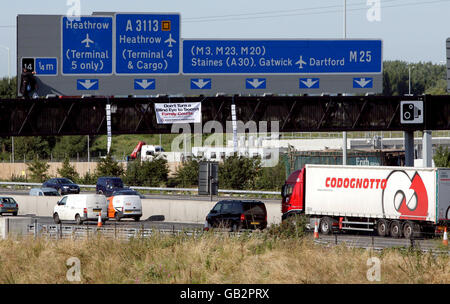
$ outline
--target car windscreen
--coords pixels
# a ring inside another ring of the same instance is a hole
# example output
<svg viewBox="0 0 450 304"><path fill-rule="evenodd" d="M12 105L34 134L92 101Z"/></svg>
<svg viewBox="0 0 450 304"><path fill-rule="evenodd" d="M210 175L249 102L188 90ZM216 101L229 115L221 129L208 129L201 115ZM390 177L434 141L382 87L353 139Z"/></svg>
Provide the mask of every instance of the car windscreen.
<svg viewBox="0 0 450 304"><path fill-rule="evenodd" d="M126 191L118 191L113 193L113 195L139 195L136 191L130 190Z"/></svg>
<svg viewBox="0 0 450 304"><path fill-rule="evenodd" d="M45 191L44 194L44 196L59 196L59 193L56 191Z"/></svg>
<svg viewBox="0 0 450 304"><path fill-rule="evenodd" d="M256 203L244 202L243 204L243 208L245 213L249 213L255 215L265 215L266 213L266 209L263 203Z"/></svg>
<svg viewBox="0 0 450 304"><path fill-rule="evenodd" d="M123 184L122 180L118 179L111 179L109 182L110 185L112 185L112 187L117 188L123 188Z"/></svg>
<svg viewBox="0 0 450 304"><path fill-rule="evenodd" d="M60 180L59 178L59 182L62 184L73 184L73 182L69 179L65 178L61 178Z"/></svg>

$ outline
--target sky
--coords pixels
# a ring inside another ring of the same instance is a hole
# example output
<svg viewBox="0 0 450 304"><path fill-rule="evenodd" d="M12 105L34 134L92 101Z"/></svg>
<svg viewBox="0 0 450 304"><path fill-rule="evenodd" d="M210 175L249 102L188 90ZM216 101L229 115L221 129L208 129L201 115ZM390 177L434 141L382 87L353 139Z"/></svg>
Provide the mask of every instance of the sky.
<svg viewBox="0 0 450 304"><path fill-rule="evenodd" d="M182 22L181 31L181 38L215 38L219 39L234 38L249 39L253 38L264 39L276 38L297 39L306 38L310 39L343 38L344 34L343 9L345 0L323 0L317 1L295 0L230 0L224 1L206 0L34 0L0 0L1 5L0 16L0 78L8 75L8 47L11 53L11 75L16 76L16 15L21 14L38 14L65 15L73 5L66 4L80 1L81 15L90 15L94 12L149 12L180 13ZM401 60L411 62L429 62L443 64L446 59L445 41L450 35L450 0L347 0L347 38L359 39L364 38L383 39L383 60ZM368 18L368 12L380 12L372 15Z"/></svg>

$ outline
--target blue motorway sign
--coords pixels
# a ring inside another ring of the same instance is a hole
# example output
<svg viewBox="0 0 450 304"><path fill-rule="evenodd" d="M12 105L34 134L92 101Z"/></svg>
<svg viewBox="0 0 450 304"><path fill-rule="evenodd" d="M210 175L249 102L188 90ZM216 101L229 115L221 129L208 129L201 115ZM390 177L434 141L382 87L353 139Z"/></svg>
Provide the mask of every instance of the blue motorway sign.
<svg viewBox="0 0 450 304"><path fill-rule="evenodd" d="M58 58L36 58L35 61L35 69L36 75L40 76L43 75L57 75L58 70L57 59Z"/></svg>
<svg viewBox="0 0 450 304"><path fill-rule="evenodd" d="M112 74L113 50L113 17L89 16L91 17L80 17L79 21L66 17L62 17L62 74Z"/></svg>
<svg viewBox="0 0 450 304"><path fill-rule="evenodd" d="M116 15L116 74L179 74L180 50L180 14L119 14Z"/></svg>
<svg viewBox="0 0 450 304"><path fill-rule="evenodd" d="M183 44L183 73L188 74L303 74L378 73L382 73L382 40L376 40L196 40L184 39Z"/></svg>

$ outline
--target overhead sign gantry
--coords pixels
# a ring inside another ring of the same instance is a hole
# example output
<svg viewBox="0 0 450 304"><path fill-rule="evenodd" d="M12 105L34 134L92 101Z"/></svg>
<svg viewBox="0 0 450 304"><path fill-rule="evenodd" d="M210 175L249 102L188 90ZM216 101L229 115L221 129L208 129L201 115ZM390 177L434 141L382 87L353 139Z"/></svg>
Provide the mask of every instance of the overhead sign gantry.
<svg viewBox="0 0 450 304"><path fill-rule="evenodd" d="M74 19L63 16L41 15L19 15L17 19L18 37L18 67L35 71L40 83L38 95L51 94L77 96L86 94L107 96L152 95L160 94L189 96L198 95L214 96L218 93L249 95L262 95L266 93L295 95L329 93L382 93L382 40L360 40L266 39L181 39L181 16L177 13L95 13L91 16L84 16Z"/></svg>

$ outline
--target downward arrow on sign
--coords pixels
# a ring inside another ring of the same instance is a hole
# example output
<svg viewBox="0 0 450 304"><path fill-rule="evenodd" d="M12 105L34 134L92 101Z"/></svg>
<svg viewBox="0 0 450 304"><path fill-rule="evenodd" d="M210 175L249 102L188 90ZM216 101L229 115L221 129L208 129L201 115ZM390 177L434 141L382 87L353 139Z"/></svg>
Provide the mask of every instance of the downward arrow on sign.
<svg viewBox="0 0 450 304"><path fill-rule="evenodd" d="M248 83L255 88L257 88L262 84L266 81L265 80L261 80L261 81L258 79L256 78L252 80L250 81L251 80L247 80Z"/></svg>
<svg viewBox="0 0 450 304"><path fill-rule="evenodd" d="M309 88L310 88L318 82L320 80L314 80L310 78L309 78L305 81L306 80L301 80L301 82Z"/></svg>
<svg viewBox="0 0 450 304"><path fill-rule="evenodd" d="M152 85L154 81L148 81L147 79L143 79L141 82L137 81L135 82L139 85L144 89L146 89L151 85Z"/></svg>
<svg viewBox="0 0 450 304"><path fill-rule="evenodd" d="M201 89L207 85L210 81L211 80L207 80L205 81L204 79L200 79L197 81L192 80L194 81L192 81L197 87Z"/></svg>
<svg viewBox="0 0 450 304"><path fill-rule="evenodd" d="M84 81L79 81L80 85L82 85L85 89L89 90L92 87L98 82L96 81L92 81L89 79L88 79L83 82Z"/></svg>
<svg viewBox="0 0 450 304"><path fill-rule="evenodd" d="M364 78L359 79L361 80L356 80L355 78L355 81L359 86L363 88L372 81L371 79L367 80Z"/></svg>

